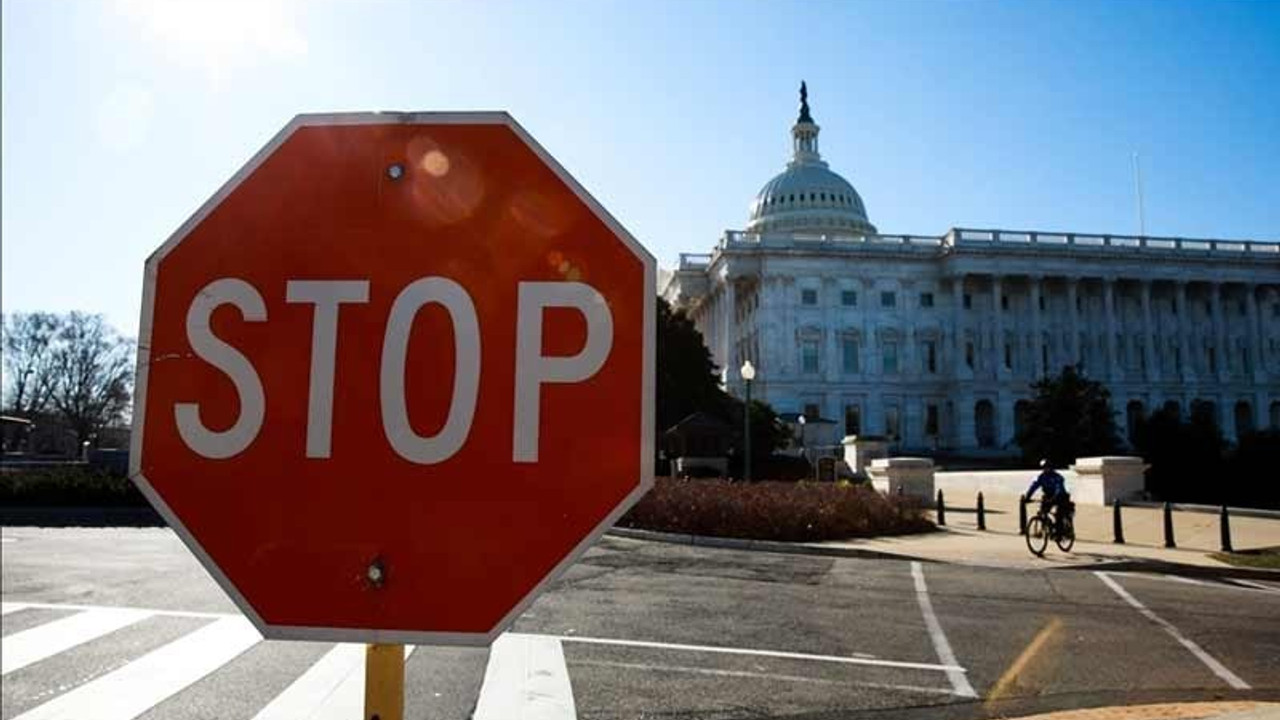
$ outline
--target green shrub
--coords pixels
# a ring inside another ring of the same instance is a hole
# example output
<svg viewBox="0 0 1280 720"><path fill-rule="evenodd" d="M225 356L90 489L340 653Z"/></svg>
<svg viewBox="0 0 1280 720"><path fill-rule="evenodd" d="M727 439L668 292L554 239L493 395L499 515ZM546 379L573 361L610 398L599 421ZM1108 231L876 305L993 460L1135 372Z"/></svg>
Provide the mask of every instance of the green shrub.
<svg viewBox="0 0 1280 720"><path fill-rule="evenodd" d="M68 465L32 468L7 468L0 478L0 504L11 506L147 507L149 503L129 479L94 470L84 465Z"/></svg>
<svg viewBox="0 0 1280 720"><path fill-rule="evenodd" d="M669 532L722 537L788 541L814 541L926 532L935 527L924 516L919 502L910 498L887 498L864 485L806 482L773 482L736 483L723 480L676 480L659 477L654 488L621 519L619 526Z"/></svg>

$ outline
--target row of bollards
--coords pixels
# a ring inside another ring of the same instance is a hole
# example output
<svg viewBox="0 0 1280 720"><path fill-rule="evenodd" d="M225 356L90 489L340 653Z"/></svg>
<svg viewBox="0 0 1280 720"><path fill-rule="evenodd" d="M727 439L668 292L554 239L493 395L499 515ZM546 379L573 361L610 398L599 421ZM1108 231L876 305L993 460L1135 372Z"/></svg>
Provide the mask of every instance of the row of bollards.
<svg viewBox="0 0 1280 720"><path fill-rule="evenodd" d="M1222 552L1233 552L1231 537L1229 509L1226 505L1222 505L1220 511L1220 544ZM1172 511L1172 505L1166 501L1162 506L1164 541L1164 548L1176 548ZM1123 528L1121 501L1117 499L1112 502L1113 514L1113 543L1118 544L1126 544ZM1020 495L1019 500L1019 514L1018 523L1020 535L1026 535L1027 519L1027 505L1029 501L1025 495ZM943 491L939 489L936 495L936 507L937 525L946 526L945 503ZM977 492L977 530L986 530L984 493Z"/></svg>

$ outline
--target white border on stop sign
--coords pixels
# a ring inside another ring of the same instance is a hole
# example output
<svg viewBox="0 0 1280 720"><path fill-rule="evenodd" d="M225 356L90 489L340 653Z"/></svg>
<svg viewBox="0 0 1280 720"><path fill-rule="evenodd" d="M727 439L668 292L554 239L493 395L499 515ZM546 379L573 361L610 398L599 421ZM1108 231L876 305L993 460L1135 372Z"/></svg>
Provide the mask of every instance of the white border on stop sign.
<svg viewBox="0 0 1280 720"><path fill-rule="evenodd" d="M511 129L557 176L641 261L644 273L643 292L656 294L656 262L653 256L507 112L395 112L300 114L294 118L146 259L138 344L133 421L130 448L130 478L232 600L266 638L284 640L486 646L508 628L546 588L566 570L654 485L654 422L656 298L650 297L643 304L643 333L641 433L638 486L487 633L472 633L363 629L276 625L266 623L157 493L142 472L141 459L156 275L160 261L197 226L299 128L317 126L370 125L439 125L454 124L503 125Z"/></svg>

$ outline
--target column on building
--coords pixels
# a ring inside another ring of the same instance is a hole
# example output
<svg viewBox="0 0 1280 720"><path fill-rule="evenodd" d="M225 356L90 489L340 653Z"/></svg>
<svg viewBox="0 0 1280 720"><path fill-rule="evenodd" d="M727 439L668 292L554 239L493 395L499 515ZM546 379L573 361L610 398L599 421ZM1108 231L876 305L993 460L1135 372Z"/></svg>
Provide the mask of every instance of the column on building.
<svg viewBox="0 0 1280 720"><path fill-rule="evenodd" d="M1004 362L1005 356L1005 341L1004 310L1002 299L1004 291L1003 286L1003 278L995 273L991 278L994 311L993 316L994 333L995 377L999 380L1007 379L1009 373Z"/></svg>
<svg viewBox="0 0 1280 720"><path fill-rule="evenodd" d="M899 289L900 300L897 304L896 311L901 321L901 333L903 337L900 343L900 375L909 379L917 379L921 376L919 364L919 354L915 345L915 312L919 306L913 306L913 297L915 293L915 287L911 282L905 281L900 284ZM905 418L905 407L902 414ZM918 305L918 297L914 300Z"/></svg>
<svg viewBox="0 0 1280 720"><path fill-rule="evenodd" d="M1159 370L1157 366L1156 348L1157 330L1152 320L1151 301L1152 281L1145 279L1139 280L1141 296L1143 354L1147 381L1154 382L1159 380ZM1153 397L1152 402L1156 402Z"/></svg>
<svg viewBox="0 0 1280 720"><path fill-rule="evenodd" d="M822 346L823 350L822 367L822 376L829 382L837 382L841 376L841 369L839 359L839 332L837 320L838 292L836 280L828 276L823 276L820 281L820 300L822 304ZM830 413L834 411L834 406L829 406L825 412ZM832 414L827 417L838 417Z"/></svg>
<svg viewBox="0 0 1280 720"><path fill-rule="evenodd" d="M736 305L736 284L732 278L726 277L722 299L724 304L721 314L722 330L721 339L721 349L722 369L726 382L726 386L733 387L739 374L739 363L736 357L736 344L735 340L737 336Z"/></svg>
<svg viewBox="0 0 1280 720"><path fill-rule="evenodd" d="M1247 316L1247 328L1250 363L1252 378L1255 382L1261 382L1264 378L1262 358L1262 345L1259 325L1260 319L1260 314L1257 301L1257 284L1249 283L1244 286ZM1258 423L1259 415L1258 408L1255 408L1254 426L1259 427L1265 424Z"/></svg>
<svg viewBox="0 0 1280 720"><path fill-rule="evenodd" d="M880 390L880 380L883 374L881 360L877 357L880 341L876 314L878 305L871 300L874 290L874 278L864 278L860 294L859 306L862 310L863 334L863 372L870 382L863 413L862 423L865 434L880 435L884 433L883 399Z"/></svg>
<svg viewBox="0 0 1280 720"><path fill-rule="evenodd" d="M1075 277L1066 277L1068 326L1069 335L1067 345L1068 355L1068 363L1072 365L1079 365L1080 360L1079 331L1079 314L1077 308L1079 279Z"/></svg>
<svg viewBox="0 0 1280 720"><path fill-rule="evenodd" d="M1043 276L1032 275L1028 276L1031 326L1032 339L1031 350L1033 362L1034 376L1037 379L1044 377L1047 371L1043 349L1044 344L1042 322L1042 313L1041 309Z"/></svg>
<svg viewBox="0 0 1280 720"><path fill-rule="evenodd" d="M958 275L952 279L952 344L953 350L952 355L954 376L958 382L967 377L965 361L965 342L963 301L964 295L964 275Z"/></svg>
<svg viewBox="0 0 1280 720"><path fill-rule="evenodd" d="M1176 292L1175 301L1177 305L1177 316L1179 332L1179 359L1181 370L1180 375L1183 382L1195 382L1195 376L1192 349L1193 345L1192 332L1193 324L1187 298L1187 281L1176 281Z"/></svg>
<svg viewBox="0 0 1280 720"><path fill-rule="evenodd" d="M1117 328L1115 308L1115 279L1107 276L1103 281L1105 343L1105 360L1107 367L1102 375L1113 382L1122 376L1122 369L1118 367L1116 350Z"/></svg>
<svg viewBox="0 0 1280 720"><path fill-rule="evenodd" d="M1221 282L1212 282L1210 285L1211 305L1214 339L1214 358L1217 379L1220 383L1228 381L1228 359L1229 351L1227 347L1226 318L1223 310L1222 303L1225 288Z"/></svg>

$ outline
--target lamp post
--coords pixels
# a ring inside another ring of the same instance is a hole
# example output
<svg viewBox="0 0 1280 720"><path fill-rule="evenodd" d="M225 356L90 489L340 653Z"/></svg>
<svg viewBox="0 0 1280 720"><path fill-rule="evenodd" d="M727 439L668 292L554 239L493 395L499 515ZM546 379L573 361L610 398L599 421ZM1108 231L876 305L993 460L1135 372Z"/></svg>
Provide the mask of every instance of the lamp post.
<svg viewBox="0 0 1280 720"><path fill-rule="evenodd" d="M802 412L797 419L800 429L800 448L802 457L807 460L807 452L805 444L805 437L806 417Z"/></svg>
<svg viewBox="0 0 1280 720"><path fill-rule="evenodd" d="M746 482L750 482L752 478L751 471L751 439L750 420L751 398L751 386L756 374L753 364L747 359L739 370L744 381L745 393L744 422L744 464L743 477Z"/></svg>

